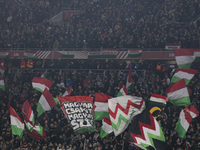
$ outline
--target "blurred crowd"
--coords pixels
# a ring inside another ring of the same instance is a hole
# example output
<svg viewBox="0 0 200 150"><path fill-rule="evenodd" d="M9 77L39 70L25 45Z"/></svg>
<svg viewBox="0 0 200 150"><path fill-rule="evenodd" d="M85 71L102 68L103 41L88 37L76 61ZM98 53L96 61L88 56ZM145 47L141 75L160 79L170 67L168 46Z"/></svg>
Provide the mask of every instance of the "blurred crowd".
<svg viewBox="0 0 200 150"><path fill-rule="evenodd" d="M37 76L40 77L41 73L40 68L44 72L42 69L48 69L45 73L45 77L53 82L50 92L53 97L61 96L71 85L73 90L70 96L79 95L85 95L95 97L95 92L102 92L115 98L123 84L125 85L130 65L125 62L116 61L118 64L116 68L112 67L113 62L109 60L103 61L101 62L102 66L106 66L107 68L102 67L102 69L110 71L98 72L99 67L98 63L89 63L89 61L69 61L70 67L65 70L64 65L60 69L62 70L53 70L57 68L57 63L63 60L56 61L54 67L50 66L50 60L46 64L44 68L41 66L36 67L37 60L32 60L35 62L34 67L37 71L32 71L32 69L20 69L20 60L5 60L5 66L8 68L3 77L5 84L5 91L0 89L0 150L20 149L27 150L102 150L138 150L140 149L126 142L127 130L117 137L115 137L113 133L107 136L103 139L100 138L100 133L101 121L94 122L98 132L90 133L75 134L70 124L64 115L59 105L55 106L52 110L45 113L37 119L36 116L36 109L41 93L33 88L31 83L33 77ZM150 72L151 68L156 68L156 66L148 66L146 61L141 60L137 62L132 60L132 84L128 95L143 97L147 105L147 103L152 93L165 95L165 89L171 85L170 80L176 69L166 68L165 72ZM167 150L200 150L200 116L193 120L184 139L180 138L180 137L175 130L175 125L178 120L180 111L182 107L176 107L169 103L168 102L166 107L159 118L157 119L161 126L168 145ZM9 110L7 107L9 94L11 97L11 105L19 115L22 118L21 108L24 101L28 100L32 107L36 120L36 124L44 127L47 137L46 139L31 139L26 128L24 132L22 140L16 136L12 135L9 115ZM200 74L198 72L188 86L192 105L194 105L200 112ZM74 69L91 69L80 72L75 72ZM86 67L85 63L92 64L92 66ZM75 68L77 62L80 68ZM137 70L136 64L139 67L141 71ZM196 68L200 67L198 63ZM117 69L113 71L110 69ZM64 64L68 64L66 61ZM18 66L16 65L18 61Z"/></svg>
<svg viewBox="0 0 200 150"><path fill-rule="evenodd" d="M0 29L1 33L0 38L0 48L10 48L13 43L20 43L23 48L38 48L46 50L50 49L79 48L164 48L166 43L181 43L181 48L200 48L200 28L194 26L192 20L200 14L200 3L196 0L136 0L75 0L71 1L55 0L18 0L0 0ZM50 24L44 19L46 19L66 5L70 7L75 7L77 6L82 9L75 15L71 16L71 19L60 26Z"/></svg>

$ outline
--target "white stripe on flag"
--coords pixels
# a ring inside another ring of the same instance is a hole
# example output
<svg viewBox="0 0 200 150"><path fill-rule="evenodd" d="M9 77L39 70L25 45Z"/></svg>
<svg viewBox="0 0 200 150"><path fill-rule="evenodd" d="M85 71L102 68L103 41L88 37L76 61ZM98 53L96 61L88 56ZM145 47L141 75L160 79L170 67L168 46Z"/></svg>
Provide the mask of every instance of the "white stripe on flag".
<svg viewBox="0 0 200 150"><path fill-rule="evenodd" d="M43 84L32 82L32 86L38 88L39 88L43 91L44 91L46 87L49 91L49 88Z"/></svg>
<svg viewBox="0 0 200 150"><path fill-rule="evenodd" d="M106 133L110 133L114 131L113 130L112 125L107 124L107 123L102 120L102 128Z"/></svg>
<svg viewBox="0 0 200 150"><path fill-rule="evenodd" d="M195 60L195 56L176 56L175 58L178 65L188 64L191 63Z"/></svg>
<svg viewBox="0 0 200 150"><path fill-rule="evenodd" d="M186 132L188 129L190 124L189 124L185 118L185 114L184 111L181 111L180 116L180 123L185 130Z"/></svg>
<svg viewBox="0 0 200 150"><path fill-rule="evenodd" d="M10 114L11 125L16 125L18 127L16 128L24 129L24 123L22 123L22 122L18 120L19 119L15 117L11 115Z"/></svg>
<svg viewBox="0 0 200 150"><path fill-rule="evenodd" d="M39 102L44 110L45 111L51 110L51 108L46 99L42 94L39 101Z"/></svg>
<svg viewBox="0 0 200 150"><path fill-rule="evenodd" d="M167 97L171 100L173 100L185 97L189 96L188 91L186 86L185 88L183 88L173 92L167 94Z"/></svg>
<svg viewBox="0 0 200 150"><path fill-rule="evenodd" d="M190 74L186 72L180 71L176 73L173 75L182 79L184 78L190 80L191 80L192 77L193 79L194 74Z"/></svg>
<svg viewBox="0 0 200 150"><path fill-rule="evenodd" d="M151 96L150 101L161 103L166 104L166 101L164 99L160 98L158 98Z"/></svg>
<svg viewBox="0 0 200 150"><path fill-rule="evenodd" d="M108 112L108 103L96 102L95 103L96 106L95 111Z"/></svg>
<svg viewBox="0 0 200 150"><path fill-rule="evenodd" d="M0 85L4 85L4 80L0 80Z"/></svg>

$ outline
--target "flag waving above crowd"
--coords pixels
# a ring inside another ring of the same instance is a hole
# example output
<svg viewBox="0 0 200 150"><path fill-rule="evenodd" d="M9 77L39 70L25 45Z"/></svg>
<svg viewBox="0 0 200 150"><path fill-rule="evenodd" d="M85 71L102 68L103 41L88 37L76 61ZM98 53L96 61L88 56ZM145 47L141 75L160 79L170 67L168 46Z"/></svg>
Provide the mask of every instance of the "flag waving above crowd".
<svg viewBox="0 0 200 150"><path fill-rule="evenodd" d="M95 129L94 124L94 110L93 97L85 96L70 96L66 97L57 97L59 101L63 112L66 116L70 122L74 131L77 133L89 132L93 132L97 130Z"/></svg>
<svg viewBox="0 0 200 150"><path fill-rule="evenodd" d="M34 77L32 82L32 86L37 90L43 93L43 92L45 89L46 88L49 90L53 83L49 80L45 78L39 77Z"/></svg>
<svg viewBox="0 0 200 150"><path fill-rule="evenodd" d="M128 96L122 96L114 98L112 98L108 100L109 114L111 122L114 132L115 136L117 136L123 132L126 129L130 122L133 117L141 113L145 107L145 104L144 100L140 97L132 96L126 95Z"/></svg>

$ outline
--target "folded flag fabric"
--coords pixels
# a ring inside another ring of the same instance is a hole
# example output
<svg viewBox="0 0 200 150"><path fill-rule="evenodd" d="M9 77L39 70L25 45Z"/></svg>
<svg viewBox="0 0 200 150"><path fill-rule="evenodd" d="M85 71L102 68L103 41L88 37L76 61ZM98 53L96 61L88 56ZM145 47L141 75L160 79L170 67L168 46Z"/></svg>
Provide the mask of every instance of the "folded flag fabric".
<svg viewBox="0 0 200 150"><path fill-rule="evenodd" d="M6 68L2 65L0 65L0 73L3 75L6 70Z"/></svg>
<svg viewBox="0 0 200 150"><path fill-rule="evenodd" d="M128 95L128 91L124 85L123 86L120 90L117 95L117 97L122 96Z"/></svg>
<svg viewBox="0 0 200 150"><path fill-rule="evenodd" d="M196 118L199 114L199 111L192 105L190 105L190 114L192 118Z"/></svg>
<svg viewBox="0 0 200 150"><path fill-rule="evenodd" d="M111 122L114 132L115 136L117 136L123 132L126 129L130 122L133 117L141 113L145 107L145 103L143 99L140 97L132 96L126 95L128 96L122 96L114 98L109 99L108 102L109 114Z"/></svg>
<svg viewBox="0 0 200 150"><path fill-rule="evenodd" d="M95 106L95 111L94 116L95 114L95 120L102 120L104 117L109 118L108 105L108 99L111 99L112 97L108 95L101 93L95 93L95 103L94 103L96 107Z"/></svg>
<svg viewBox="0 0 200 150"><path fill-rule="evenodd" d="M109 134L113 132L113 130L110 119L105 117L104 117L102 121L102 126L100 130L100 137L103 138Z"/></svg>
<svg viewBox="0 0 200 150"><path fill-rule="evenodd" d="M170 103L171 103L176 106L179 106L190 105L190 99L187 87L186 86L185 81L186 80L182 79L181 80L173 84L169 87L166 89L167 97Z"/></svg>
<svg viewBox="0 0 200 150"><path fill-rule="evenodd" d="M56 103L52 96L47 88L45 88L45 89L39 100L37 107L37 109L36 109L38 113L37 116L38 117L46 111L48 111L52 109L56 104Z"/></svg>
<svg viewBox="0 0 200 150"><path fill-rule="evenodd" d="M175 83L181 80L182 79L184 79L186 84L187 85L188 85L190 81L193 77L198 71L199 70L189 69L182 69L178 68L176 71L176 73L174 75L171 80L172 83Z"/></svg>
<svg viewBox="0 0 200 150"><path fill-rule="evenodd" d="M34 77L32 81L32 86L37 90L43 93L43 92L45 89L46 88L49 90L53 83L49 80L45 78L39 77Z"/></svg>
<svg viewBox="0 0 200 150"><path fill-rule="evenodd" d="M10 106L10 118L11 124L12 134L14 135L18 135L20 139L22 138L23 134L24 127L24 123L20 117L18 115L14 109Z"/></svg>
<svg viewBox="0 0 200 150"><path fill-rule="evenodd" d="M67 96L71 94L72 90L72 86L70 86L65 92L62 96Z"/></svg>
<svg viewBox="0 0 200 150"><path fill-rule="evenodd" d="M179 68L184 68L189 69L193 61L195 60L194 51L190 49L174 49L174 51L176 62Z"/></svg>
<svg viewBox="0 0 200 150"><path fill-rule="evenodd" d="M92 132L96 131L95 127L94 126L94 110L93 97L87 96L66 96L64 97L57 97L57 98L59 101L63 112L66 116L71 124L72 127L76 134L77 133Z"/></svg>
<svg viewBox="0 0 200 150"><path fill-rule="evenodd" d="M188 108L186 106L180 113L179 119L177 123L176 124L176 130L181 137L184 138L185 135L189 127L192 120L192 115L191 117L190 112Z"/></svg>
<svg viewBox="0 0 200 150"><path fill-rule="evenodd" d="M26 124L26 127L30 130L31 130L35 123L34 115L30 104L29 104L28 100L24 102L22 108L22 112L24 120Z"/></svg>
<svg viewBox="0 0 200 150"><path fill-rule="evenodd" d="M28 131L29 134L31 138L38 139L45 139L46 137L46 133L43 127L41 126L36 125L32 127L31 130Z"/></svg>
<svg viewBox="0 0 200 150"><path fill-rule="evenodd" d="M131 87L132 81L132 64L130 64L129 74L128 75L126 85L127 90L129 90L130 85Z"/></svg>
<svg viewBox="0 0 200 150"><path fill-rule="evenodd" d="M0 90L1 88L4 92L5 91L5 87L3 78L1 76L0 78Z"/></svg>
<svg viewBox="0 0 200 150"><path fill-rule="evenodd" d="M149 111L146 109L133 120L129 128L127 137L127 141L143 149L148 149L146 148L152 147L156 150L165 150L167 147L165 140L164 133L163 135L162 129L159 124Z"/></svg>
<svg viewBox="0 0 200 150"><path fill-rule="evenodd" d="M160 112L164 109L168 101L167 97L163 96L164 95L152 94L147 106L147 108L152 115L156 118L160 116Z"/></svg>

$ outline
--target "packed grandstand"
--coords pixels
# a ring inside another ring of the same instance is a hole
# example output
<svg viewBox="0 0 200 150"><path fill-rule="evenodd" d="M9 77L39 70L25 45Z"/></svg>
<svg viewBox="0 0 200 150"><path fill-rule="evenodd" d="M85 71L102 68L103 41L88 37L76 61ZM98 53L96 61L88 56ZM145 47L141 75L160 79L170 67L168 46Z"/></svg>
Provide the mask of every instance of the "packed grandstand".
<svg viewBox="0 0 200 150"><path fill-rule="evenodd" d="M128 95L139 97L144 100L147 106L153 93L159 95L168 97L166 90L173 85L172 79L180 66L185 63L177 61L177 56L172 49L166 50L167 43L174 44L188 53L193 52L187 60L200 56L198 53L200 50L200 25L192 23L200 16L200 1L192 0L88 0L68 0L64 1L60 0L26 0L22 1L10 0L0 0L0 57L2 57L0 65L0 73L0 150L20 149L29 150L140 150L139 146L128 141L127 138L130 132L128 126L120 135L116 136L113 132L101 138L102 120L95 120L94 125L96 130L92 132L87 131L79 134L74 130L70 121L63 112L62 108L59 102L50 110L43 113L38 117L38 108L39 101L44 92L33 87L33 79L36 77L41 77L52 82L49 91L54 99L64 95L75 96L86 96L93 97L95 102L96 93L102 93L110 97L118 97L121 89L127 85L128 78L132 78L128 90ZM200 118L198 115L190 121L187 131L183 138L177 130L177 122L179 122L181 112L185 108L193 106L200 112L200 65L199 61L192 60L190 65L185 68L196 70L190 81L186 85L188 92L191 105L182 105L178 106L167 101L165 108L161 111L156 119L160 126L166 141L164 147L157 145L150 145L149 149L184 150L200 150ZM40 126L44 129L45 135L39 136L32 135L30 130L27 126L24 128L22 137L15 135L11 126L11 117L10 106L14 109L23 122L33 124ZM69 20L65 20L61 25L50 24L48 19L56 14L64 8L73 9L78 9L77 13L72 15ZM35 118L35 122L29 121L24 116L25 103L29 103L33 111ZM132 68L131 75L128 73ZM132 121L137 120L136 116ZM153 53L148 51L153 49Z"/></svg>

